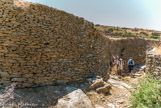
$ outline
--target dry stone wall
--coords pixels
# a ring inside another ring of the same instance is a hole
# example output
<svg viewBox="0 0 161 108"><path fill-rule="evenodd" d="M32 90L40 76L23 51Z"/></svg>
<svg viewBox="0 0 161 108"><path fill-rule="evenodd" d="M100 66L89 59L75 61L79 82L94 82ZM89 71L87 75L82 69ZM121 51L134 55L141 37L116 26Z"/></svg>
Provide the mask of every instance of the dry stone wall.
<svg viewBox="0 0 161 108"><path fill-rule="evenodd" d="M158 53L157 55L152 51L151 51L147 53L146 60L146 71L147 73L151 73L152 75L161 76L161 54L159 55Z"/></svg>
<svg viewBox="0 0 161 108"><path fill-rule="evenodd" d="M14 82L16 82L18 87L25 87L36 86L44 84L60 83L64 83L76 81L81 81L85 77L91 74L99 74L103 76L107 75L109 60L108 43L108 39L99 34L94 27L92 23L88 22L83 19L59 10L42 5L13 0L0 0L0 85L5 86L9 85Z"/></svg>

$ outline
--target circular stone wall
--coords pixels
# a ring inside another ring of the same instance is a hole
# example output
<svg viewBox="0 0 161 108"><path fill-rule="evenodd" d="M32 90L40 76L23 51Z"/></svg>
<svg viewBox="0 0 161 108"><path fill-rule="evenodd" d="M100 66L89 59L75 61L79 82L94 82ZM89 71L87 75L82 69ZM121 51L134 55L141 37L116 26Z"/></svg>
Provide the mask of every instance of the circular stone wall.
<svg viewBox="0 0 161 108"><path fill-rule="evenodd" d="M55 82L60 83L64 83L68 82L79 81L88 75L93 74L99 74L105 76L107 72L108 68L109 59L109 55L107 51L108 45L106 38L105 38L96 31L93 24L88 22L83 19L59 10L38 4L27 3L23 2L12 2L15 0L1 0L0 3L0 86L6 86L12 84L10 83L16 82L18 87L24 87L37 86L43 84L50 84Z"/></svg>

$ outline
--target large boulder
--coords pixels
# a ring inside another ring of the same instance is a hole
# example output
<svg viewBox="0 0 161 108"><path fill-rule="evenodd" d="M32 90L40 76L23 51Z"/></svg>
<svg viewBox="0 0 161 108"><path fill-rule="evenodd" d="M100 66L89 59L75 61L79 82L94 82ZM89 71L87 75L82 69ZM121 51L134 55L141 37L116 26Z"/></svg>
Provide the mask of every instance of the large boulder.
<svg viewBox="0 0 161 108"><path fill-rule="evenodd" d="M86 95L82 90L78 89L79 90L76 90L68 94L62 98L58 100L58 102L56 108L93 108L92 104L88 97Z"/></svg>

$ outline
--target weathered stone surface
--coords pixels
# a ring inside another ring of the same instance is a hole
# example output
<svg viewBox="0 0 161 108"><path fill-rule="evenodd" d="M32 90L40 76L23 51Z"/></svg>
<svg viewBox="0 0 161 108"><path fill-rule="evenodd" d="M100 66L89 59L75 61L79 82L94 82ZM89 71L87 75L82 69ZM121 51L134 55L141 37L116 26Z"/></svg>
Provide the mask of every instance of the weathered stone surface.
<svg viewBox="0 0 161 108"><path fill-rule="evenodd" d="M73 91L77 90L77 88L68 86L64 88L66 89L65 90L69 93Z"/></svg>
<svg viewBox="0 0 161 108"><path fill-rule="evenodd" d="M12 81L16 81L19 82L26 81L26 78L12 78L11 82Z"/></svg>
<svg viewBox="0 0 161 108"><path fill-rule="evenodd" d="M0 81L0 84L11 84L11 81Z"/></svg>
<svg viewBox="0 0 161 108"><path fill-rule="evenodd" d="M161 44L161 42L156 40L155 41L153 40L149 40L137 38L132 38L128 39L128 38L126 39L111 39L109 47L109 49L112 55L116 56L117 55L123 59L125 63L125 71L128 71L128 65L126 65L130 57L134 57L133 58L135 62L135 66L146 62L146 52L149 48L150 45L150 47Z"/></svg>
<svg viewBox="0 0 161 108"><path fill-rule="evenodd" d="M103 87L100 87L95 90L99 93L105 93L103 94L109 93L111 89L111 85L106 83Z"/></svg>
<svg viewBox="0 0 161 108"><path fill-rule="evenodd" d="M105 108L103 106L97 104L96 103L95 108Z"/></svg>
<svg viewBox="0 0 161 108"><path fill-rule="evenodd" d="M124 82L123 81L119 81L114 79L110 79L109 78L108 83L115 87L123 89L131 89L132 87Z"/></svg>
<svg viewBox="0 0 161 108"><path fill-rule="evenodd" d="M9 81L14 82L13 78L26 78L26 80L17 80L19 86L23 86L29 84L32 86L56 82L60 83L64 83L77 81L78 82L82 82L85 77L92 74L96 74L101 76L106 81L109 77L109 65L111 61L112 55L123 55L122 57L126 62L131 55L137 64L145 62L145 52L147 48L148 41L141 39L129 39L111 40L101 34L95 29L93 24L83 19L59 10L52 8L39 4L34 4L26 2L19 0L0 0L0 28L1 26L0 35L0 56L1 72L8 72L9 76L5 75L4 77L8 77L9 78L3 81ZM156 65L159 65L159 62L155 62ZM153 61L151 58L149 61ZM158 56L155 58L158 59Z"/></svg>
<svg viewBox="0 0 161 108"><path fill-rule="evenodd" d="M3 78L9 77L9 74L6 72L0 72L0 77L5 77Z"/></svg>
<svg viewBox="0 0 161 108"><path fill-rule="evenodd" d="M9 72L7 73L2 73L1 77L5 78L8 77L8 79L3 79L3 81L7 81L16 82L18 86L33 86L52 83L56 83L57 82L63 84L68 82L72 82L76 81L81 82L83 78L90 74L99 74L103 76L106 76L109 65L109 59L110 55L108 51L108 39L103 36L95 29L93 24L83 19L65 12L39 4L35 4L18 0L1 0L0 3L0 42L0 56L1 72Z"/></svg>
<svg viewBox="0 0 161 108"><path fill-rule="evenodd" d="M76 90L68 94L61 99L59 99L57 104L56 108L93 108L91 101L89 99L82 90L78 89L79 90Z"/></svg>
<svg viewBox="0 0 161 108"><path fill-rule="evenodd" d="M155 47L153 50L148 52L146 58L146 73L151 73L152 75L159 76L161 75L161 53L160 55L158 54L156 55L154 51L155 50L157 49Z"/></svg>
<svg viewBox="0 0 161 108"><path fill-rule="evenodd" d="M29 78L33 77L33 74L25 74L24 77Z"/></svg>
<svg viewBox="0 0 161 108"><path fill-rule="evenodd" d="M122 104L126 101L124 99L120 99L115 102L117 103Z"/></svg>
<svg viewBox="0 0 161 108"><path fill-rule="evenodd" d="M88 90L93 90L97 88L105 86L104 85L104 81L102 79L99 79L95 80L95 82L90 86L89 86Z"/></svg>
<svg viewBox="0 0 161 108"><path fill-rule="evenodd" d="M104 81L103 80L101 77L96 77L99 78L99 79L94 80L92 85L90 85L87 89L88 91L92 90L96 90L97 93L101 93L105 94L109 93L111 89L111 85L107 83Z"/></svg>

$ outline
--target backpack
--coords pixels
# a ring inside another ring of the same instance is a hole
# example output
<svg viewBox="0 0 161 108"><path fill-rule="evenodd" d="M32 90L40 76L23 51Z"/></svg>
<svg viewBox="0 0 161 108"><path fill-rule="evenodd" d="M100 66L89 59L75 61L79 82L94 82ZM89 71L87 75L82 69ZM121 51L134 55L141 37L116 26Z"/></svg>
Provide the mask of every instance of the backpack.
<svg viewBox="0 0 161 108"><path fill-rule="evenodd" d="M128 66L129 65L133 65L133 60L131 59L130 58Z"/></svg>

